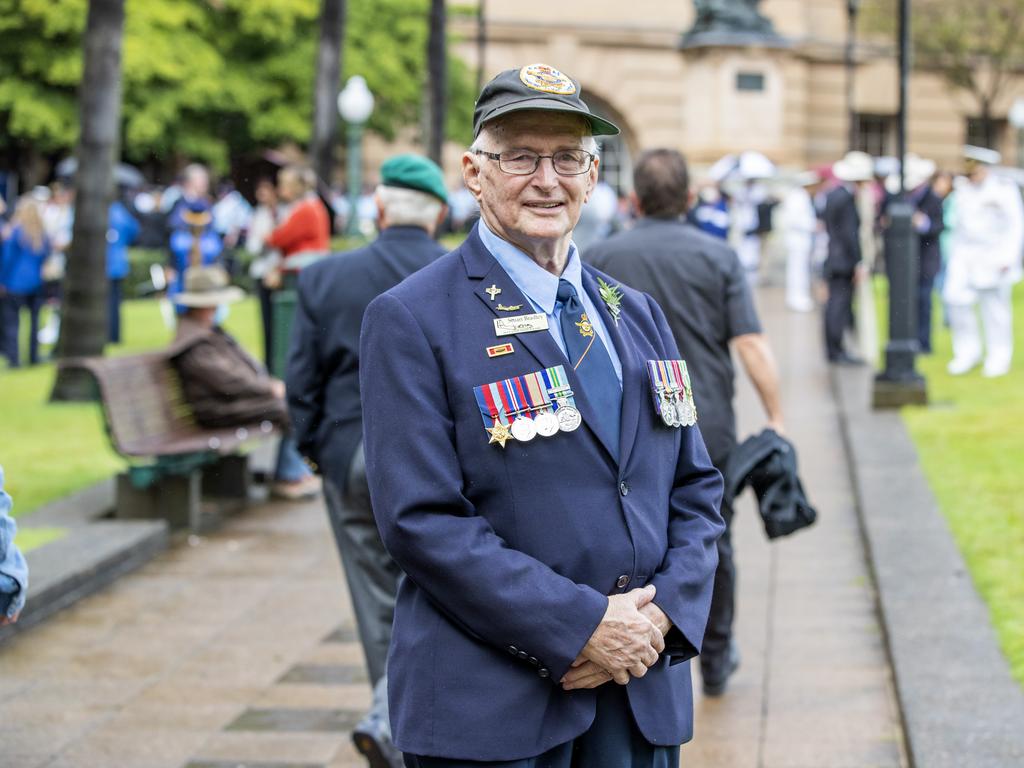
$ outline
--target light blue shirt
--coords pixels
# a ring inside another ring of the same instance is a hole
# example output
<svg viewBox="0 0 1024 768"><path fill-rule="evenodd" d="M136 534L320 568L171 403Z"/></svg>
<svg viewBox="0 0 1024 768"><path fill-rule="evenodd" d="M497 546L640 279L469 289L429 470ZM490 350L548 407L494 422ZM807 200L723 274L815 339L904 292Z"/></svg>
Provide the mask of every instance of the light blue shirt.
<svg viewBox="0 0 1024 768"><path fill-rule="evenodd" d="M559 278L540 266L524 252L492 232L481 217L479 221L478 233L483 244L531 303L535 311L545 313L548 318L548 331L568 360L568 355L560 327L561 305L557 304L557 293ZM590 321L607 350L620 385L622 381L621 363L615 347L606 330L601 316L582 284L582 264L575 243L570 243L568 262L560 278L567 280L575 289Z"/></svg>

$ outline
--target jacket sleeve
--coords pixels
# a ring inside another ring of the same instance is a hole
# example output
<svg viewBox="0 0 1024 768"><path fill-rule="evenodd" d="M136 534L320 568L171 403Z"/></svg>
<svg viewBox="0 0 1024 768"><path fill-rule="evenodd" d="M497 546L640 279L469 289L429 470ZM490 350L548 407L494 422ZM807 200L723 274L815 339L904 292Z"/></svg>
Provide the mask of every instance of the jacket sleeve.
<svg viewBox="0 0 1024 768"><path fill-rule="evenodd" d="M607 597L554 572L549 566L507 545L465 495L466 482L462 464L474 461L469 449L456 450L454 416L449 404L443 372L426 335L407 307L396 298L386 293L371 303L365 315L361 340L360 367L367 474L375 516L386 548L411 581L424 591L434 605L464 631L503 651L509 645L528 650L549 669L552 681L561 678L587 642L607 610Z"/></svg>
<svg viewBox="0 0 1024 768"><path fill-rule="evenodd" d="M8 619L14 618L24 606L28 585L28 569L25 559L14 542L17 528L15 521L9 515L12 508L11 497L3 490L4 476L0 467L0 612Z"/></svg>
<svg viewBox="0 0 1024 768"><path fill-rule="evenodd" d="M287 253L310 232L316 230L315 216L311 207L303 201L296 205L291 215L267 237L266 243L275 248Z"/></svg>
<svg viewBox="0 0 1024 768"><path fill-rule="evenodd" d="M316 273L300 272L298 288L298 300L292 328L286 376L286 386L288 405L295 439L301 453L319 463L317 439L324 413L324 370L319 351L320 328L309 303L308 293L310 280L314 278Z"/></svg>
<svg viewBox="0 0 1024 768"><path fill-rule="evenodd" d="M666 652L674 663L695 657L700 651L710 608L714 576L718 562L717 541L726 529L719 510L723 491L723 478L711 462L699 430L693 426L681 429L681 441L669 511L668 549L659 569L651 580L657 590L654 603L666 613L673 625L666 638ZM647 297L660 334L670 354L678 356L675 343L660 307ZM699 402L700 393L694 393Z"/></svg>

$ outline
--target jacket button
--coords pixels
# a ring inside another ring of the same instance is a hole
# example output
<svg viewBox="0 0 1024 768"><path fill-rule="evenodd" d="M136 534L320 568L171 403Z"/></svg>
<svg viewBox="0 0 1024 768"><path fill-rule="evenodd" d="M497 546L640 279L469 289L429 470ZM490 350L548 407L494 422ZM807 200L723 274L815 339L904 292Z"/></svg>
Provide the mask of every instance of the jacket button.
<svg viewBox="0 0 1024 768"><path fill-rule="evenodd" d="M619 486L620 494L624 496L628 495L630 489L628 485L625 481L621 481Z"/></svg>
<svg viewBox="0 0 1024 768"><path fill-rule="evenodd" d="M508 646L507 651L512 655L517 655L518 650L515 646L512 645Z"/></svg>
<svg viewBox="0 0 1024 768"><path fill-rule="evenodd" d="M550 674L548 669L546 668L542 668L537 671L540 678L548 678Z"/></svg>
<svg viewBox="0 0 1024 768"><path fill-rule="evenodd" d="M617 587L621 589L626 587L630 581L630 577L627 575L621 575L618 579L616 583Z"/></svg>
<svg viewBox="0 0 1024 768"><path fill-rule="evenodd" d="M540 662L539 661L536 657L530 656L528 660L531 665L535 666L539 666Z"/></svg>
<svg viewBox="0 0 1024 768"><path fill-rule="evenodd" d="M524 660L528 659L529 655L528 653L522 650L519 650L516 655L519 659Z"/></svg>

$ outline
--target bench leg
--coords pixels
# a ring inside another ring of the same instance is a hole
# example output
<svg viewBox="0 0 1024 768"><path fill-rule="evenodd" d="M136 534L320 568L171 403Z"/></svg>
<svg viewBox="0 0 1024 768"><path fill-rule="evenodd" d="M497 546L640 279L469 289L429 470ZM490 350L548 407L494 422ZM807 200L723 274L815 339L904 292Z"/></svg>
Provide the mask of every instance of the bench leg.
<svg viewBox="0 0 1024 768"><path fill-rule="evenodd" d="M173 475L162 477L147 488L139 489L133 485L127 473L118 474L115 516L124 519L155 518L167 520L172 529L186 527L197 528L200 520L201 474L197 469L184 475Z"/></svg>
<svg viewBox="0 0 1024 768"><path fill-rule="evenodd" d="M222 457L214 464L204 467L202 473L202 494L209 497L247 500L252 480L248 462L248 456L242 455L231 455Z"/></svg>

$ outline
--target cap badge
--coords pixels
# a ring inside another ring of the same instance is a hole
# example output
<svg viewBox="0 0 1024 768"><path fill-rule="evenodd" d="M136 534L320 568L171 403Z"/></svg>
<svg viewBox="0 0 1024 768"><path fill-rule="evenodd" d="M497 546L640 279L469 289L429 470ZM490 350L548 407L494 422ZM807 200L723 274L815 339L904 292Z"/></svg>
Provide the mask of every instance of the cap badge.
<svg viewBox="0 0 1024 768"><path fill-rule="evenodd" d="M576 86L570 78L551 66L543 64L534 64L523 67L520 71L520 79L528 87L534 90L559 95L571 95L576 93Z"/></svg>

